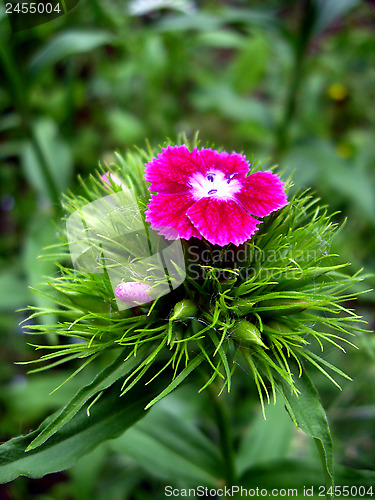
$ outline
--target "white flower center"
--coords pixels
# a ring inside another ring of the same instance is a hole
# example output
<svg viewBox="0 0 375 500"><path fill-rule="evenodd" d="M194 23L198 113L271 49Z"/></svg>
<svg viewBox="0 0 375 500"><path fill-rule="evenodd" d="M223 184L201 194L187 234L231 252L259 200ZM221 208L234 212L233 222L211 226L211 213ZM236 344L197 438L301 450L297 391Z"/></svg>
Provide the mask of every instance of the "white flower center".
<svg viewBox="0 0 375 500"><path fill-rule="evenodd" d="M225 200L233 198L233 195L239 192L242 186L240 182L235 178L236 174L226 174L218 170L212 170L205 175L198 173L194 173L189 179L187 184L190 188L191 193L194 199L198 200L205 197L212 197Z"/></svg>

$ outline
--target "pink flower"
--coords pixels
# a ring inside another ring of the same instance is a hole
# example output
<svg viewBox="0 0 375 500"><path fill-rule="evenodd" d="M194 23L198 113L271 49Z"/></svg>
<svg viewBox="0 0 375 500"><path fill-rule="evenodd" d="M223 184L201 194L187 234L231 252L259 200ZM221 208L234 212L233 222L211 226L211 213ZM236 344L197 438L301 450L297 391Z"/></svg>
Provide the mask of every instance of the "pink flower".
<svg viewBox="0 0 375 500"><path fill-rule="evenodd" d="M215 150L209 149L194 150L190 152L186 145L163 148L161 154L146 164L146 178L151 184L149 189L158 193L152 195L146 214L146 221L151 223L151 228L158 231L168 239L182 238L188 240L193 237L204 238L211 243L223 246L231 242L237 246L250 239L262 221L254 218L267 216L288 203L280 178L270 171L249 174L249 164L245 156L235 153L230 154L226 152L219 153Z"/></svg>
<svg viewBox="0 0 375 500"><path fill-rule="evenodd" d="M121 283L116 287L115 293L117 298L126 303L130 305L134 306L142 304L147 303L153 300L147 292L150 288L150 286L146 284L139 282L127 282Z"/></svg>
<svg viewBox="0 0 375 500"><path fill-rule="evenodd" d="M106 173L101 176L102 181L107 184L107 185L112 186L112 182L113 183L123 188L123 189L126 188L125 184L115 175L112 173L108 171Z"/></svg>

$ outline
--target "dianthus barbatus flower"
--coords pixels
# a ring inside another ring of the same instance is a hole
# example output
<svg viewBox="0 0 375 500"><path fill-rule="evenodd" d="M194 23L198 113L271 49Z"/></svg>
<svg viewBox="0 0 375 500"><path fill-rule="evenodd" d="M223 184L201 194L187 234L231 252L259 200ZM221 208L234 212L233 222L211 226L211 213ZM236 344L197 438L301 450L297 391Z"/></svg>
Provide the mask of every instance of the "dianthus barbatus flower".
<svg viewBox="0 0 375 500"><path fill-rule="evenodd" d="M151 223L151 228L157 231L168 239L182 238L188 240L193 237L204 238L211 243L223 246L231 242L237 246L250 239L262 221L254 218L267 216L272 212L286 205L288 202L279 177L270 171L249 174L249 164L246 157L235 152L231 154L210 149L195 149L190 152L186 145L163 148L161 154L146 164L146 178L151 184L149 189L158 193L152 195L146 214L146 221Z"/></svg>

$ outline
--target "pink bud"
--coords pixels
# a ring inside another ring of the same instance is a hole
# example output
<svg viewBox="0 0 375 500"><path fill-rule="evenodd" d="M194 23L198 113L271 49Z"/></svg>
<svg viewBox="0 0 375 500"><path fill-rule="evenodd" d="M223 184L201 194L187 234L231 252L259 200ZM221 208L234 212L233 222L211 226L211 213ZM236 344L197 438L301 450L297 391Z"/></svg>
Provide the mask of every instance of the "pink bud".
<svg viewBox="0 0 375 500"><path fill-rule="evenodd" d="M147 293L151 286L140 282L126 282L124 283L120 283L116 288L115 293L117 298L124 302L133 306L149 302L153 300Z"/></svg>
<svg viewBox="0 0 375 500"><path fill-rule="evenodd" d="M106 173L101 176L102 181L110 186L114 183L124 189L125 188L126 188L125 184L115 175L112 173L108 171ZM112 180L112 184L111 182Z"/></svg>

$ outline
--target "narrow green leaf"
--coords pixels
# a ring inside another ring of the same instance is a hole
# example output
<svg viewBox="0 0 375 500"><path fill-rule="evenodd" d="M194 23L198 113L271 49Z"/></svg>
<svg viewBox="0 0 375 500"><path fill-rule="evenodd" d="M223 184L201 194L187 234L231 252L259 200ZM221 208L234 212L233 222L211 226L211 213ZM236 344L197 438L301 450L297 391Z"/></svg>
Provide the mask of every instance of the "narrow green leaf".
<svg viewBox="0 0 375 500"><path fill-rule="evenodd" d="M107 32L99 31L87 31L82 30L78 31L67 31L62 33L57 36L35 55L29 66L29 73L33 76L47 67L52 65L64 58L73 55L88 52L102 45L110 43L113 39L113 35Z"/></svg>
<svg viewBox="0 0 375 500"><path fill-rule="evenodd" d="M298 371L294 366L294 383L300 394L297 396L291 392L287 383L276 373L275 378L276 384L284 399L291 417L298 427L307 434L314 438L320 454L325 477L326 487L333 486L334 482L332 440L326 415L316 390L311 380L304 369L301 377L298 377Z"/></svg>
<svg viewBox="0 0 375 500"><path fill-rule="evenodd" d="M221 458L217 449L211 441L179 411L173 411L173 404L177 404L174 396L170 405L167 398L161 402L147 415L145 419L126 431L122 436L111 444L111 448L135 461L155 476L165 479L172 479L177 478L188 482L192 485L203 484L217 487L224 474ZM184 407L183 402L179 402L182 411Z"/></svg>
<svg viewBox="0 0 375 500"><path fill-rule="evenodd" d="M41 445L61 428L69 422L73 417L83 406L88 400L92 398L100 392L106 389L131 370L139 363L142 353L138 352L138 357L131 357L128 361L124 361L129 352L129 349L124 349L114 362L99 373L91 383L81 389L75 396L56 416L28 446L26 450L28 452L36 448Z"/></svg>
<svg viewBox="0 0 375 500"><path fill-rule="evenodd" d="M118 436L146 414L144 410L146 403L156 396L167 383L170 373L160 376L149 386L135 387L124 397L119 396L121 389L121 382L116 383L106 391L92 409L88 418L85 406L72 418L70 422L56 432L54 436L42 445L26 453L25 450L30 444L50 423L56 417L52 416L42 423L39 429L27 435L15 438L5 443L0 446L0 483L5 483L11 481L20 476L36 478L71 467L79 458L90 452L105 440L112 439Z"/></svg>
<svg viewBox="0 0 375 500"><path fill-rule="evenodd" d="M201 353L194 358L180 373L160 394L147 404L145 408L146 410L152 406L161 399L171 392L182 383L185 378L196 368L204 361L205 357L203 353Z"/></svg>
<svg viewBox="0 0 375 500"><path fill-rule="evenodd" d="M21 160L21 164L26 178L30 184L40 195L54 203L59 201L60 193L68 189L72 178L73 170L73 164L71 152L69 147L60 133L57 123L50 118L44 117L33 121L32 125L33 137L30 141L26 141L22 149ZM54 242L56 238L52 238L45 244L50 244Z"/></svg>

